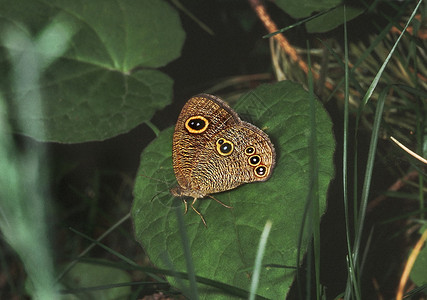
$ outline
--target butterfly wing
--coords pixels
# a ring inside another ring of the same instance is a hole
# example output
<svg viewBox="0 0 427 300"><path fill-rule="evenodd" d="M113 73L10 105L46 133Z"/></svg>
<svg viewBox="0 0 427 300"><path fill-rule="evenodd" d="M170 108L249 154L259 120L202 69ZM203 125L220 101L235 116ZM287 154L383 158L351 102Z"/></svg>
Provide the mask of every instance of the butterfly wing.
<svg viewBox="0 0 427 300"><path fill-rule="evenodd" d="M193 173L196 168L200 169L200 165L205 164L206 155L208 146L218 133L226 129L241 123L241 121L237 114L222 100L212 95L205 94L201 94L193 97L187 101L180 114L177 121L173 137L173 167L180 189L184 191L183 195L203 197L206 193L198 187L198 181L196 177L200 172ZM199 195L190 195L188 191L200 191ZM201 156L202 152L206 154Z"/></svg>

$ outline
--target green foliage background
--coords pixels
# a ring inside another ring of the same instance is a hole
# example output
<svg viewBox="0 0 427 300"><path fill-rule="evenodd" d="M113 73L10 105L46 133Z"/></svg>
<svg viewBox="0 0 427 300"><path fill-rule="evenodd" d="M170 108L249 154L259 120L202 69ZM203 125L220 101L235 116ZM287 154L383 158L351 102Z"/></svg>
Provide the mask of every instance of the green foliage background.
<svg viewBox="0 0 427 300"><path fill-rule="evenodd" d="M1 229L6 241L13 249L0 258L4 262L16 252L24 266L22 273L42 289L53 281L51 267L55 265L47 229L58 217L60 226L55 222L55 236L61 236L58 259L64 261L77 256L83 247L75 236L66 239L61 228L76 227L94 237L128 212L135 178L131 216L135 228L123 230L116 241L117 250L140 249L139 245L127 247L134 239L132 231L156 267L197 275L248 291L259 238L267 219L274 223L262 263L276 266L262 269L258 294L272 299L285 298L294 279L298 255L304 255L312 235L310 212L317 205L310 205L313 174L310 169L309 126L310 98L308 92L298 84L289 81L260 85L258 79L245 84L241 79L234 81L233 92L245 91L234 107L244 120L254 123L271 137L277 152L277 164L272 177L267 182L250 184L214 196L234 208L227 209L210 199L199 199L196 204L208 222L207 230L193 210L183 217L183 203L169 194L169 189L175 185L171 156L173 127L163 128L172 125L185 98L205 90L224 78L226 94L228 76L263 72L271 74L271 54L255 15L246 1L105 0L82 1L60 0L0 0L0 120L1 152L0 189ZM417 57L426 42L415 35L424 23L415 20L413 28L414 35L401 42L399 51L388 64L395 64L379 79L397 91L399 102L388 111L394 119L384 127L398 126L417 132L418 153L426 153L424 86L417 74L425 74L425 63ZM365 27L356 27L365 38L350 44L356 63L351 79L356 88L351 104L357 103L395 42L388 35L393 27L400 28L411 1L405 1L402 5L386 1L387 12L373 6L368 9L351 0L346 7L346 19L355 21L363 13L373 21ZM295 20L321 13L316 18L286 32L292 44L305 44L308 33L327 32L343 24L343 6L340 0L277 0L266 4L280 22L292 24ZM319 215L325 212L328 186L335 173L332 159L335 147L331 120L319 101L315 100L318 174ZM80 264L63 282L65 287L76 288L106 284L112 284L136 280L115 269ZM338 87L344 75L340 46L329 41L331 54L339 63L328 65ZM380 159L389 173L376 181L400 178L401 158L392 160L379 154ZM423 249L411 277L417 285L425 284L427 252ZM61 147L63 157L50 156L54 164L49 188L45 188L48 176L44 147ZM114 143L132 167L123 178L108 143ZM226 298L218 289L198 284L201 298ZM345 227L342 209L336 207L336 224L330 234L340 241L346 239L335 232ZM333 281L345 280L346 267L345 255L332 254L334 263L342 263ZM187 282L168 275L170 283L185 295L189 295ZM128 198L115 196L114 184L126 182L132 182L128 187ZM366 110L355 113L368 124L371 116L365 111L374 110L376 103L367 98ZM60 190L52 202L61 209L52 213L45 190ZM189 267L183 231L187 234L195 274ZM142 126L144 134L121 140L125 133ZM81 180L75 185L63 179L78 169L74 176ZM126 151L135 144L142 146L132 159ZM397 112L403 109L410 122L399 123ZM424 180L420 172L420 193L414 197L423 201L422 185ZM116 177L110 181L103 178L112 168ZM110 164L97 169L99 156ZM202 21L219 31L196 32L207 27ZM384 23L375 23L377 19L388 22L384 32L378 30ZM202 10L210 5L216 8L216 14ZM405 259L400 257L389 264L391 268ZM73 281L80 281L88 286L68 285ZM200 13L195 18L185 5ZM20 283L9 290L21 292ZM361 142L354 151L364 151ZM321 262L329 254L322 250ZM141 253L128 255L133 261ZM185 41L193 48L183 50ZM9 271L6 263L0 275ZM326 266L329 275L337 271ZM345 284L337 282L341 293ZM129 295L129 287L120 291ZM90 155L92 145L98 148ZM158 136L147 146L153 135Z"/></svg>
<svg viewBox="0 0 427 300"><path fill-rule="evenodd" d="M0 61L0 87L8 103L8 111L0 112L7 116L16 126L15 131L42 141L51 141L65 143L73 143L96 140L103 140L126 132L144 122L148 122L156 111L171 103L173 80L162 72L154 69L165 65L179 56L185 37L177 12L164 1L160 0L128 1L115 1L111 0L82 2L78 1L37 1L27 0L11 1L1 0L0 5L0 27L3 34L13 29L30 37L34 36L34 42L39 61L43 61L44 51L56 45L54 36L50 45L39 45L41 41L37 38L46 26L58 23L71 33L70 47L61 57L48 66L41 65L41 74L38 87L22 85L17 87L13 81L11 66L7 60ZM42 94L42 109L38 115L25 102L30 101L38 91ZM23 118L35 125L24 128L17 125L15 113L19 113ZM26 46L18 43L14 45L3 45L15 52L25 51ZM46 132L31 130L40 126L46 127ZM4 47L0 56L5 57ZM17 111L18 105L25 108Z"/></svg>

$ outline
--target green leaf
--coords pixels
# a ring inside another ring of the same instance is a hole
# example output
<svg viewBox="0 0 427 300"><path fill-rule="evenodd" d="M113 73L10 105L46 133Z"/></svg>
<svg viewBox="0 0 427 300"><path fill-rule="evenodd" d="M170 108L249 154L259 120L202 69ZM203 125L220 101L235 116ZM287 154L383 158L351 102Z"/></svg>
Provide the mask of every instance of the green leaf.
<svg viewBox="0 0 427 300"><path fill-rule="evenodd" d="M312 13L321 11L329 9L338 5L343 1L341 0L325 0L321 1L317 0L277 0L275 3L284 11L290 15L294 18L302 18L310 16Z"/></svg>
<svg viewBox="0 0 427 300"><path fill-rule="evenodd" d="M343 9L342 0L328 0L324 1L314 0L277 0L276 3L279 7L294 18L298 19L308 17L314 13L326 11L330 9L333 9L311 20L306 23L306 28L308 32L327 32L339 26L344 22ZM346 5L346 20L349 21L362 14L365 8L362 6L354 6Z"/></svg>
<svg viewBox="0 0 427 300"><path fill-rule="evenodd" d="M166 75L154 69L165 65L179 56L185 37L177 12L162 0L133 1L129 0L67 1L0 0L0 43L5 47L0 49L0 89L7 100L9 113L1 112L7 114L18 132L44 141L71 142L80 142L92 140L102 140L128 131L141 123L149 121L155 112L169 104L172 97L172 80ZM34 102L39 96L42 108L36 111L26 103ZM22 57L27 57L28 53L35 56L22 66ZM59 45L65 45L64 51L48 52ZM57 24L63 31L56 32L48 29ZM29 126L20 126L20 120L25 120ZM41 124L45 129L45 133L39 130ZM32 78L28 78L28 74L35 74Z"/></svg>
<svg viewBox="0 0 427 300"><path fill-rule="evenodd" d="M305 24L307 31L311 33L320 32L326 32L331 30L343 24L344 20L344 6L340 6L320 16L309 21ZM349 21L355 18L364 12L364 8L358 7L346 6L346 20Z"/></svg>
<svg viewBox="0 0 427 300"><path fill-rule="evenodd" d="M266 182L247 184L236 189L213 195L219 200L234 207L229 210L211 199L199 199L195 205L204 216L209 228L205 228L199 216L191 210L184 217L196 275L202 276L249 290L252 270L260 236L267 220L271 220L272 228L266 247L263 263L291 266L296 266L297 248L300 229L302 225L306 199L310 189L309 158L308 142L310 133L309 120L309 95L300 85L287 81L270 85L263 85L239 99L235 107L241 117L250 121L265 131L270 137L275 146L277 154L277 164L270 179ZM176 184L172 166L172 140L173 128L169 128L161 133L143 152L134 191L135 198L132 210L136 238L143 246L153 263L159 267L173 269L177 271L186 271L186 264L176 214L183 214L184 208L180 199L174 198L169 194L169 189ZM320 104L316 102L316 114L319 161L319 173L320 213L324 213L328 184L335 173L332 159L335 146L330 118ZM295 270L291 268L270 268L262 268L257 294L273 299L283 299L294 279ZM223 299L217 295L222 292L199 285L199 294L203 300L215 294L215 299ZM310 235L305 235L303 242L304 252ZM173 285L180 287L175 279L168 278Z"/></svg>
<svg viewBox="0 0 427 300"><path fill-rule="evenodd" d="M61 281L61 284L68 290L81 292L75 293L76 299L127 299L131 293L131 287L128 286L117 287L113 285L118 285L130 283L132 280L130 275L123 270L116 268L99 264L87 263L80 262L73 267ZM70 295L62 297L68 300Z"/></svg>

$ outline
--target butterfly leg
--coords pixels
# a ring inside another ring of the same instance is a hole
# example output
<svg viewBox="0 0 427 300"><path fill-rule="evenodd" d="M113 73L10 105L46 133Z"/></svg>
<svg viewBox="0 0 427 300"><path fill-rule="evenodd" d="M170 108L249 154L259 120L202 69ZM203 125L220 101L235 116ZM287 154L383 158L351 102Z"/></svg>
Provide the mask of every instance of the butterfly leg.
<svg viewBox="0 0 427 300"><path fill-rule="evenodd" d="M207 224L202 214L193 206L197 199L198 198L194 198L194 199L190 206L191 206L192 209L199 215L205 226L206 228L207 226Z"/></svg>
<svg viewBox="0 0 427 300"><path fill-rule="evenodd" d="M223 206L227 208L231 208L230 209L234 207L230 206L229 206L217 199L210 195L207 195L208 197L214 200Z"/></svg>
<svg viewBox="0 0 427 300"><path fill-rule="evenodd" d="M185 209L184 214L186 214L188 210L188 204L186 200L184 199L181 200L183 201L185 205Z"/></svg>

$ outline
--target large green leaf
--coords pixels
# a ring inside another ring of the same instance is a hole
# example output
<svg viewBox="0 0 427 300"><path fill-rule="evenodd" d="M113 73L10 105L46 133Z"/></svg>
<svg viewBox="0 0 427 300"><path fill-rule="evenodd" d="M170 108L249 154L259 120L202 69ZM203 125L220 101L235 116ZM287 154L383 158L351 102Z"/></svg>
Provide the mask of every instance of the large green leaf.
<svg viewBox="0 0 427 300"><path fill-rule="evenodd" d="M0 42L4 47L0 49L0 88L8 103L8 116L15 124L19 115L29 126L17 126L16 130L21 133L41 140L65 142L79 142L91 140L102 140L126 132L145 121L149 121L156 111L170 103L172 94L172 80L166 75L154 69L163 66L179 56L185 36L177 13L164 0L146 0L142 1L118 0L69 1L63 0L41 1L31 0L0 0ZM45 59L50 51L62 43L63 31L70 35L65 50L54 59ZM23 70L19 69L20 59L33 50L34 60L27 64ZM60 30L53 40L46 37L49 28L59 24ZM36 101L40 92L41 109L37 110L26 104ZM31 81L27 75L38 73ZM45 126L45 132L40 130L40 125ZM31 42L23 43L23 37Z"/></svg>
<svg viewBox="0 0 427 300"><path fill-rule="evenodd" d="M303 215L310 186L308 139L310 134L309 120L310 102L308 94L300 85L287 81L269 85L263 85L242 97L234 108L242 116L250 116L250 121L264 130L271 138L276 148L277 156L277 164L270 179L266 182L246 184L234 190L216 194L215 197L234 208L228 209L211 199L199 199L195 205L205 217L209 228L205 228L197 214L190 210L184 218L196 274L245 289L249 290L251 269L253 265L259 238L267 219L273 223L263 263L296 266L296 260L299 232L303 222ZM187 270L177 218L177 214L183 214L183 203L170 195L168 189L174 185L175 178L173 173L171 156L173 128L162 132L143 152L134 191L134 202L132 210L136 239L142 244L153 263L159 267L183 271ZM334 172L332 159L335 145L332 133L332 126L329 117L320 104L316 100L316 131L318 140L319 166L320 207L321 213L325 210L327 189ZM267 268L262 270L258 294L273 299L283 299L287 293L296 271L288 268ZM216 291L200 285L199 290L202 299L222 299ZM307 247L308 235L303 239L303 249ZM171 284L177 285L177 281L170 277Z"/></svg>

